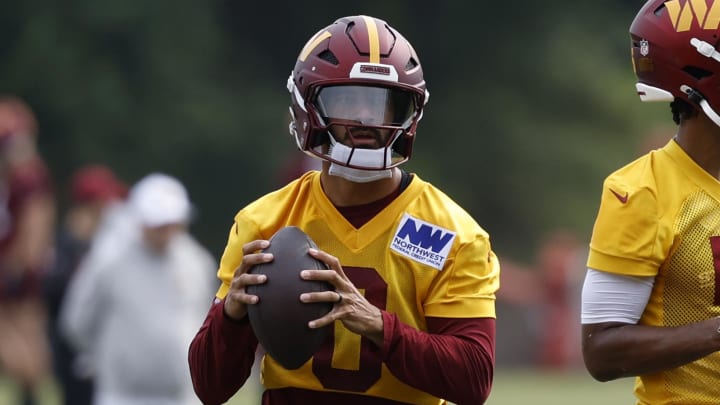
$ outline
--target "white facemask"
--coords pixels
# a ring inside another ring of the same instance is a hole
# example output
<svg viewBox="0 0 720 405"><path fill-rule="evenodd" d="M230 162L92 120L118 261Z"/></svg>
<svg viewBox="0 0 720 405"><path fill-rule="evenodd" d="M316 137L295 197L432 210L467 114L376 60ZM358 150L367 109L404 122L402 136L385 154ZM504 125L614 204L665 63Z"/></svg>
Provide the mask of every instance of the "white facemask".
<svg viewBox="0 0 720 405"><path fill-rule="evenodd" d="M385 148L375 149L354 149L335 141L330 135L332 146L331 145L330 157L335 160L340 161L359 166L380 168L389 166L391 162L391 153L386 153ZM335 163L331 163L329 171L330 175L341 177L353 182L365 183L392 177L392 169L374 170L365 170L352 168L340 165Z"/></svg>

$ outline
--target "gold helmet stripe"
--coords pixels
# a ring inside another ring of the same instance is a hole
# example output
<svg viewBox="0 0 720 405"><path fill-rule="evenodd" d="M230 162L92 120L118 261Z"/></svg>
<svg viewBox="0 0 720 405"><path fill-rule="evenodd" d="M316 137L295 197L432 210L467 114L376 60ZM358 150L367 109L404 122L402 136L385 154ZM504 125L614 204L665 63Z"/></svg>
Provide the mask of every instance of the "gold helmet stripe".
<svg viewBox="0 0 720 405"><path fill-rule="evenodd" d="M309 40L301 52L299 58L300 61L304 62L311 52L322 42L333 35L328 31L322 31L317 33L314 37Z"/></svg>
<svg viewBox="0 0 720 405"><path fill-rule="evenodd" d="M362 16L366 24L368 35L370 54L369 63L380 63L380 48L378 30L375 19L371 17L367 16Z"/></svg>

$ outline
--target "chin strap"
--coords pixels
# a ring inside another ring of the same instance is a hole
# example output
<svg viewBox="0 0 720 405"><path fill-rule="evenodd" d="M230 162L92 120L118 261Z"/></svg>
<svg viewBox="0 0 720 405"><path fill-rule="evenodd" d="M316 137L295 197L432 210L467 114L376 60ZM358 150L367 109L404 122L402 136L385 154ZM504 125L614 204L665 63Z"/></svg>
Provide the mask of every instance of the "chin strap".
<svg viewBox="0 0 720 405"><path fill-rule="evenodd" d="M330 164L329 174L341 177L353 182L362 183L370 182L392 177L392 170L388 168L391 163L391 154L386 148L374 149L367 149L351 148L343 144L336 141L333 136L330 136L330 157L336 161L355 166L368 167L366 170L348 167L334 162Z"/></svg>
<svg viewBox="0 0 720 405"><path fill-rule="evenodd" d="M716 125L720 126L720 116L712 108L703 95L690 87L685 85L682 85L680 90L687 94L689 99L699 105L703 111Z"/></svg>
<svg viewBox="0 0 720 405"><path fill-rule="evenodd" d="M710 106L708 102L704 99L699 102L701 107L705 113L716 125L720 126L720 117Z"/></svg>
<svg viewBox="0 0 720 405"><path fill-rule="evenodd" d="M356 183L366 183L392 177L392 169L378 170L362 170L339 165L335 163L331 163L328 174L337 176Z"/></svg>

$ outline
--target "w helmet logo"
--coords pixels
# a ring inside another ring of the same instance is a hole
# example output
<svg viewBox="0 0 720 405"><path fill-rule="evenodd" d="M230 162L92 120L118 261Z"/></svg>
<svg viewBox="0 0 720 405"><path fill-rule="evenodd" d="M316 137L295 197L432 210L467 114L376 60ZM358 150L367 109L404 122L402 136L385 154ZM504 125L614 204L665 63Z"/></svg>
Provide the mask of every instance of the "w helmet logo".
<svg viewBox="0 0 720 405"><path fill-rule="evenodd" d="M697 25L702 29L707 30L717 30L720 25L720 1L711 0L708 7L708 0L687 0L683 2L679 0L672 0L664 3L668 12L672 24L676 32L682 32L689 31L694 21L697 21Z"/></svg>

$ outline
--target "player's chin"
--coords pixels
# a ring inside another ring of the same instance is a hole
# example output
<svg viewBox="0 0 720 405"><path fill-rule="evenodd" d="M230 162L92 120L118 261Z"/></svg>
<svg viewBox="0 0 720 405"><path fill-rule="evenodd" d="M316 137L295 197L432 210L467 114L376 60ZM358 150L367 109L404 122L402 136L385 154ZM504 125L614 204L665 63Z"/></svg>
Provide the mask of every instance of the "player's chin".
<svg viewBox="0 0 720 405"><path fill-rule="evenodd" d="M350 146L356 149L366 149L371 150L378 149L381 147L380 143L377 139L373 138L369 138L365 137L366 138L353 138L352 143Z"/></svg>

